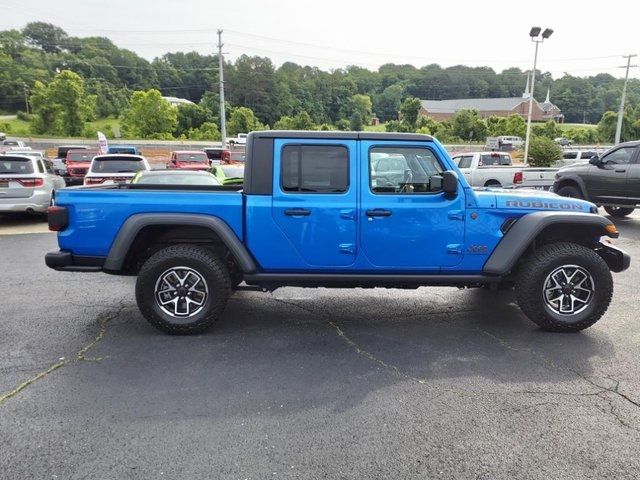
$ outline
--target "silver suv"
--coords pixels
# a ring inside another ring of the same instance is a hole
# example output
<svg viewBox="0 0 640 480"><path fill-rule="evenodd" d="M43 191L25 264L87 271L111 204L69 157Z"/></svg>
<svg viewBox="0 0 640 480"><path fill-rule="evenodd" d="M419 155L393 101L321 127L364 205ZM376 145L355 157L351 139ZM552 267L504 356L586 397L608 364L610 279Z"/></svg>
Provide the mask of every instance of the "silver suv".
<svg viewBox="0 0 640 480"><path fill-rule="evenodd" d="M56 190L66 187L63 178L55 174L51 162L45 159L24 155L0 154L0 213L12 212L37 213L45 213L48 207L53 204Z"/></svg>

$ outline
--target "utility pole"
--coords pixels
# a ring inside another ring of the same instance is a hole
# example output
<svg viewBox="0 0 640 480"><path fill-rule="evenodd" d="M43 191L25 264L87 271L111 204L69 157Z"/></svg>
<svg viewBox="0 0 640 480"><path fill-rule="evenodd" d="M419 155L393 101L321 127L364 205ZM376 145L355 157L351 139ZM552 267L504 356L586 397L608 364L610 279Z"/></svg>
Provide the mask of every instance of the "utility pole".
<svg viewBox="0 0 640 480"><path fill-rule="evenodd" d="M30 113L28 97L28 93L27 84L25 83L23 83L24 95L24 97L26 112L28 114Z"/></svg>
<svg viewBox="0 0 640 480"><path fill-rule="evenodd" d="M626 68L625 80L623 86L621 101L618 113L617 123L615 137L615 144L620 143L625 101L626 97L626 91L629 73L629 69L632 67L637 67L637 65L631 65L631 58L637 56L636 54L630 54L622 57L627 59L627 65L618 68Z"/></svg>
<svg viewBox="0 0 640 480"><path fill-rule="evenodd" d="M218 42L219 72L219 91L220 113L220 126L221 134L222 148L226 148L226 118L225 109L224 88L224 84L223 63L224 65L222 50L223 45L222 40L222 36L223 30L219 29L217 30Z"/></svg>

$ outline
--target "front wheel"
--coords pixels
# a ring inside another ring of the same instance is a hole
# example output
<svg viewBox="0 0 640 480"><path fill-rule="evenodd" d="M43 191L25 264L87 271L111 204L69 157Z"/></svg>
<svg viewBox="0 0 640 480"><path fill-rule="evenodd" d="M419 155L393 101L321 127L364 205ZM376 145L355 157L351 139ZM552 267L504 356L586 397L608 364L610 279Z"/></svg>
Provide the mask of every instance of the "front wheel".
<svg viewBox="0 0 640 480"><path fill-rule="evenodd" d="M614 217L621 218L629 215L636 209L633 207L625 207L609 206L605 206L604 208L606 212L610 215Z"/></svg>
<svg viewBox="0 0 640 480"><path fill-rule="evenodd" d="M584 197L583 196L581 192L576 186L571 185L567 185L562 187L557 191L558 196L559 195L565 197L582 199Z"/></svg>
<svg viewBox="0 0 640 480"><path fill-rule="evenodd" d="M521 265L515 288L517 303L524 314L544 330L558 332L576 332L595 324L606 311L612 298L613 284L611 273L605 261L591 249L577 244L561 242L542 246Z"/></svg>
<svg viewBox="0 0 640 480"><path fill-rule="evenodd" d="M146 261L140 270L136 284L136 298L139 309L148 322L156 328L170 334L192 334L204 332L218 319L224 310L231 290L231 282L228 270L223 261L210 251L202 247L184 244L170 246L157 252Z"/></svg>

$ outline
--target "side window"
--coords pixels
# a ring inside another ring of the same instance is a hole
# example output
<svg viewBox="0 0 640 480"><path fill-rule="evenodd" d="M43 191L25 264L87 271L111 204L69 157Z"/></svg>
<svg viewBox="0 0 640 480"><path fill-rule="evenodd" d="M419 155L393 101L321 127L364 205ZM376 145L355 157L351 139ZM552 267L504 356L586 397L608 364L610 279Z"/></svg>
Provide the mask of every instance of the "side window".
<svg viewBox="0 0 640 480"><path fill-rule="evenodd" d="M54 167L52 162L48 160L44 160L44 165L46 169L47 173L54 174L55 174L55 172Z"/></svg>
<svg viewBox="0 0 640 480"><path fill-rule="evenodd" d="M578 153L579 152L567 152L563 153L563 159L577 159Z"/></svg>
<svg viewBox="0 0 640 480"><path fill-rule="evenodd" d="M425 148L397 147L375 147L370 150L369 159L370 181L370 188L373 193L397 193L401 194L436 193L442 190L442 167L431 150Z"/></svg>
<svg viewBox="0 0 640 480"><path fill-rule="evenodd" d="M45 169L41 160L37 160L37 164L38 172L41 173L45 173Z"/></svg>
<svg viewBox="0 0 640 480"><path fill-rule="evenodd" d="M470 168L472 164L473 155L468 155L466 156L461 157L459 165L458 164L459 168Z"/></svg>
<svg viewBox="0 0 640 480"><path fill-rule="evenodd" d="M622 147L604 156L602 160L608 163L615 164L626 164L630 163L633 157L636 147Z"/></svg>
<svg viewBox="0 0 640 480"><path fill-rule="evenodd" d="M347 191L349 186L349 159L348 150L345 146L329 145L320 146L314 145L288 145L283 148L281 158L281 186L283 191L289 193L343 193Z"/></svg>

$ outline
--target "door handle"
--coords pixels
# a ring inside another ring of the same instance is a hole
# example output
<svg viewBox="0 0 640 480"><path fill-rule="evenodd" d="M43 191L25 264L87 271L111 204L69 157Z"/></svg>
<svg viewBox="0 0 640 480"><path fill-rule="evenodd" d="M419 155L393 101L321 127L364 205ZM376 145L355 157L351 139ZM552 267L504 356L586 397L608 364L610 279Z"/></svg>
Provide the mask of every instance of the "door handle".
<svg viewBox="0 0 640 480"><path fill-rule="evenodd" d="M367 210L366 212L366 216L371 217L389 217L393 214L390 210L380 209L374 209L372 210Z"/></svg>
<svg viewBox="0 0 640 480"><path fill-rule="evenodd" d="M615 169L615 172L618 173L622 173L626 172L626 169Z"/></svg>
<svg viewBox="0 0 640 480"><path fill-rule="evenodd" d="M288 216L308 216L311 214L310 210L301 208L293 208L291 209L286 209L284 210L284 214Z"/></svg>

